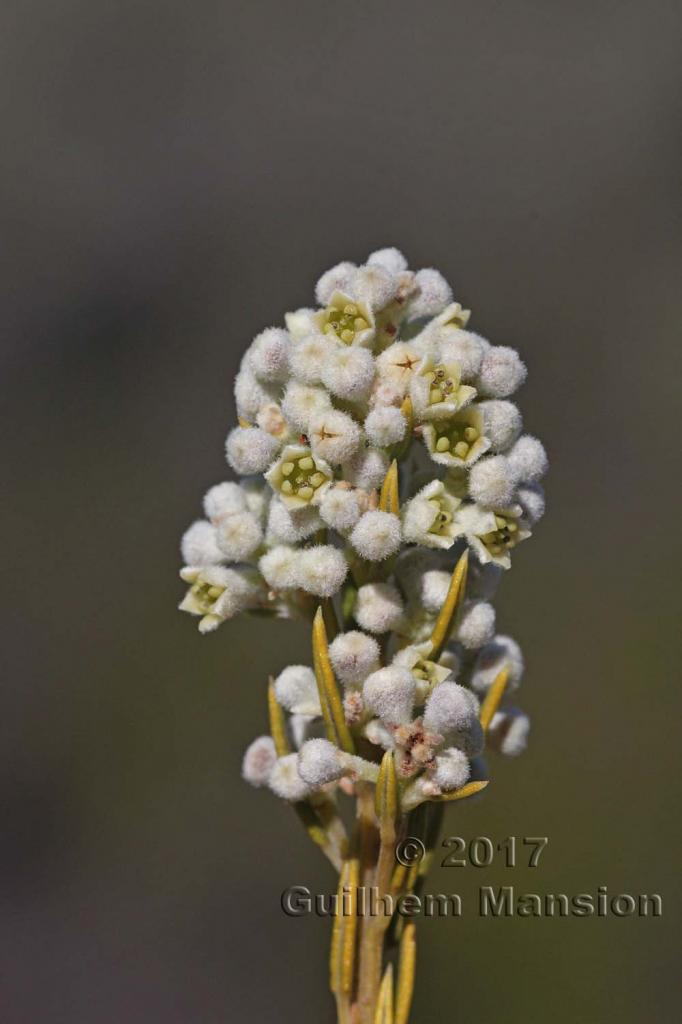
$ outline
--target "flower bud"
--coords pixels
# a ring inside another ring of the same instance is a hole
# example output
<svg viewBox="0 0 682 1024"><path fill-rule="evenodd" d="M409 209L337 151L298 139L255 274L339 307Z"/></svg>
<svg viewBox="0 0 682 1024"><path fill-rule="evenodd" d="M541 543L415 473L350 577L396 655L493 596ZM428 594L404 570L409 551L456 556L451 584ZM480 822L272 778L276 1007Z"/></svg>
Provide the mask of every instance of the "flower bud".
<svg viewBox="0 0 682 1024"><path fill-rule="evenodd" d="M477 389L482 396L494 398L505 398L515 392L525 381L527 371L516 350L505 346L493 346L484 354L476 385Z"/></svg>
<svg viewBox="0 0 682 1024"><path fill-rule="evenodd" d="M381 561L398 551L401 541L401 526L399 517L391 513L375 510L363 514L354 528L350 536L350 542L361 557L369 561Z"/></svg>
<svg viewBox="0 0 682 1024"><path fill-rule="evenodd" d="M375 639L359 631L352 630L338 635L329 646L329 655L335 674L340 681L347 685L360 685L368 675L379 667L380 652L378 643Z"/></svg>
<svg viewBox="0 0 682 1024"><path fill-rule="evenodd" d="M353 616L362 629L371 633L382 634L396 628L402 619L404 609L401 597L396 587L387 583L374 583L364 585L359 588L353 612Z"/></svg>
<svg viewBox="0 0 682 1024"><path fill-rule="evenodd" d="M380 669L366 678L363 688L363 696L367 707L386 723L391 725L406 724L411 720L416 688L415 679L409 670L395 665Z"/></svg>
<svg viewBox="0 0 682 1024"><path fill-rule="evenodd" d="M260 736L251 743L244 754L242 765L242 775L245 780L255 787L261 787L268 784L269 777L277 760L274 742L270 736Z"/></svg>
<svg viewBox="0 0 682 1024"><path fill-rule="evenodd" d="M317 684L314 672L308 666L300 665L291 665L284 669L277 677L275 681L275 696L279 704L291 713L311 716L320 715L321 711Z"/></svg>
<svg viewBox="0 0 682 1024"><path fill-rule="evenodd" d="M276 795L288 801L295 802L302 800L310 793L311 787L301 777L298 770L298 755L293 753L278 759L273 767L268 780L269 786Z"/></svg>

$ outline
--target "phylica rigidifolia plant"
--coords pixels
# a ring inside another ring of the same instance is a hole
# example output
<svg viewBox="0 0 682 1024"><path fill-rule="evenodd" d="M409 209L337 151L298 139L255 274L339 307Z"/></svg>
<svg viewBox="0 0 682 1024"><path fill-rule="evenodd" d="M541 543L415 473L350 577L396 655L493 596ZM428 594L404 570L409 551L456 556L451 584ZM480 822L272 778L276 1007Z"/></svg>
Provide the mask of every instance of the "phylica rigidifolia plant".
<svg viewBox="0 0 682 1024"><path fill-rule="evenodd" d="M510 399L525 380L527 370L514 348L494 345L468 328L470 315L454 298L450 286L436 269L410 271L402 254L393 248L374 252L363 266L344 261L322 275L315 289L316 306L286 314L284 327L269 327L256 336L243 357L235 385L238 422L225 441L227 460L240 482L219 482L204 495L204 518L194 523L182 537L183 579L190 585L180 609L199 617L199 631L207 633L241 612L312 620L312 665L277 666L268 694L270 732L252 742L243 759L243 777L292 803L311 835L340 872L339 893L356 901L359 885L396 898L418 885L418 872L395 863L395 842L407 834L433 846L444 803L473 795L487 785L484 745L513 756L524 750L530 722L511 700L525 668L520 648L511 637L497 633L492 599L500 577L545 510L541 479L548 463L541 441L523 432L521 412ZM341 1022L407 1021L414 974L414 924L398 928L388 915L335 917L330 976ZM394 987L391 965L381 968L386 937L401 944L399 977ZM343 795L357 798L357 826L349 837L340 810Z"/></svg>

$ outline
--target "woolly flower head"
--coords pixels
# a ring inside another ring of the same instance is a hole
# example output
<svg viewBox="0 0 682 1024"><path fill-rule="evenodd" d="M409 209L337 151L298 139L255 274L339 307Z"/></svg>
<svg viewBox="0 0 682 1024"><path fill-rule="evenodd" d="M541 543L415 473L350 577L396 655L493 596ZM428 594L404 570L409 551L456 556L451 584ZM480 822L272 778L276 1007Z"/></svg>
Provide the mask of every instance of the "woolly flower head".
<svg viewBox="0 0 682 1024"><path fill-rule="evenodd" d="M250 365L256 377L263 382L281 381L287 378L289 367L290 337L287 331L281 328L273 327L265 330L256 336L249 351L249 359Z"/></svg>
<svg viewBox="0 0 682 1024"><path fill-rule="evenodd" d="M275 695L279 704L292 713L304 715L319 715L321 711L316 679L313 671L309 667L301 665L292 665L284 669L277 677L275 681Z"/></svg>
<svg viewBox="0 0 682 1024"><path fill-rule="evenodd" d="M275 794L285 800L292 802L297 802L304 799L311 792L311 786L299 775L298 760L297 755L292 753L279 758L275 763L268 778L268 784Z"/></svg>
<svg viewBox="0 0 682 1024"><path fill-rule="evenodd" d="M218 547L215 528L207 520L198 520L187 529L181 540L181 553L184 563L191 566L202 566L220 563L224 558L223 552Z"/></svg>
<svg viewBox="0 0 682 1024"><path fill-rule="evenodd" d="M401 623L403 617L404 607L400 593L396 587L389 583L373 583L364 585L359 588L354 606L353 613L355 619L362 629L374 634L383 634L396 629Z"/></svg>
<svg viewBox="0 0 682 1024"><path fill-rule="evenodd" d="M507 692L512 692L518 688L524 671L524 661L521 649L517 642L507 635L496 635L494 639L484 645L479 652L471 673L470 685L475 692L483 696L487 692L497 676L502 669L508 669Z"/></svg>
<svg viewBox="0 0 682 1024"><path fill-rule="evenodd" d="M361 557L366 560L372 562L382 561L397 551L401 542L401 530L400 519L394 514L374 509L363 514L354 528L350 536L350 542Z"/></svg>
<svg viewBox="0 0 682 1024"><path fill-rule="evenodd" d="M229 434L226 441L226 454L229 464L238 474L245 475L263 472L271 462L279 446L275 438L258 427L236 427Z"/></svg>
<svg viewBox="0 0 682 1024"><path fill-rule="evenodd" d="M336 675L341 682L348 685L360 685L369 674L379 668L380 660L380 650L377 641L363 632L352 630L338 635L329 646L329 656Z"/></svg>
<svg viewBox="0 0 682 1024"><path fill-rule="evenodd" d="M242 777L253 786L258 787L267 785L272 771L277 760L274 742L270 736L261 736L254 740L247 749L244 755L242 765Z"/></svg>
<svg viewBox="0 0 682 1024"><path fill-rule="evenodd" d="M353 489L336 486L327 490L320 501L320 515L323 521L330 527L343 534L352 529L360 518L361 512L358 494Z"/></svg>
<svg viewBox="0 0 682 1024"><path fill-rule="evenodd" d="M410 722L416 690L415 678L410 671L399 666L389 666L372 673L365 681L363 688L363 696L367 707L386 723L395 725Z"/></svg>
<svg viewBox="0 0 682 1024"><path fill-rule="evenodd" d="M387 246L360 260L339 262L321 275L309 304L285 313L280 323L257 332L243 354L234 386L237 419L225 441L226 460L236 479L218 482L204 493L203 514L182 535L183 579L188 587L179 607L197 618L200 632L209 633L241 612L260 616L264 645L269 617L315 619L313 660L319 679L307 664L290 664L275 678L272 711L297 753L276 756L282 744L260 736L243 756L244 779L296 804L321 790L348 792L353 780L375 783L382 750L393 751L405 809L456 790L479 776L483 740L479 704L503 667L509 670L508 694L517 688L524 668L520 649L509 637L495 634L494 588L545 509L541 480L548 461L542 442L523 431L521 412L512 397L526 379L526 368L516 350L492 343L470 328L470 311L457 302L445 277L436 268L410 268L403 252ZM525 747L529 720L505 700L490 725L490 745L512 755ZM453 571L465 549L471 553L462 594L453 587ZM344 750L321 736L329 729ZM357 742L367 759L348 753Z"/></svg>

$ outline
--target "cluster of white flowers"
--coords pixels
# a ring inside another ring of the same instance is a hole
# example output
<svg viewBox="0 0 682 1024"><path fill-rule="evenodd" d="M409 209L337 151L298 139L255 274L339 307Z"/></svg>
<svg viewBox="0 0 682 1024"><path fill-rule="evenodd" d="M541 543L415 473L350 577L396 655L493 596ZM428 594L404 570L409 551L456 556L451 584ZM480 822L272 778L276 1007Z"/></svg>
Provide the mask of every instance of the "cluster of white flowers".
<svg viewBox="0 0 682 1024"><path fill-rule="evenodd" d="M285 667L275 681L275 698L286 712L292 752L278 757L270 737L260 737L248 748L242 769L246 779L294 802L346 779L373 779L383 750L393 750L406 807L462 787L468 779L482 777L480 704L502 667L510 670L505 699L490 724L487 743L512 756L524 750L529 719L510 702L523 674L523 655L513 639L497 634L491 596L515 549L545 512L541 478L548 463L541 441L523 431L521 412L510 398L525 381L526 368L515 349L494 344L469 329L470 313L455 301L448 282L434 268L412 272L398 249L373 252L362 267L345 261L323 274L315 288L316 307L299 309L256 336L243 357L234 387L239 422L226 437L226 461L241 480L213 485L204 497L204 518L191 525L182 539L183 579L191 585L180 607L199 617L199 629L206 633L241 611L312 617L321 601L332 606L343 628L329 645L329 658L342 691L346 724L365 751L375 749L375 757L357 758L325 740L315 672L301 664ZM448 592L453 567L466 546L471 554L467 590L448 644L432 661L430 637ZM388 504L379 497L393 461L397 463L398 494Z"/></svg>

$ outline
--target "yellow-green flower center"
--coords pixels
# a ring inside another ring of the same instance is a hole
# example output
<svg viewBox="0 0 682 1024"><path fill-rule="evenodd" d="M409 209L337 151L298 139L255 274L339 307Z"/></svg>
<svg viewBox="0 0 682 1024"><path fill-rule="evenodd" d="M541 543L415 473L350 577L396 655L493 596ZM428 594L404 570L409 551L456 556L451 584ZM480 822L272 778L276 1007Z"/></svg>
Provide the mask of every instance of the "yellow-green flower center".
<svg viewBox="0 0 682 1024"><path fill-rule="evenodd" d="M318 488L324 484L328 479L327 475L318 469L316 462L311 454L305 454L294 460L282 462L281 470L283 478L280 484L280 491L287 496L295 496L307 502L311 500Z"/></svg>
<svg viewBox="0 0 682 1024"><path fill-rule="evenodd" d="M201 613L205 615L210 613L212 607L215 602L223 593L226 588L204 581L198 581L189 589L192 595L199 605L201 609Z"/></svg>
<svg viewBox="0 0 682 1024"><path fill-rule="evenodd" d="M442 535L448 526L452 521L453 517L442 502L437 498L431 498L428 503L434 509L434 520L428 532L437 535Z"/></svg>
<svg viewBox="0 0 682 1024"><path fill-rule="evenodd" d="M433 405L452 400L456 392L458 384L449 374L447 368L442 364L438 364L426 374L430 384L429 399L429 405Z"/></svg>
<svg viewBox="0 0 682 1024"><path fill-rule="evenodd" d="M481 540L488 550L494 556L498 556L515 547L518 542L518 525L514 519L497 513L496 512L495 517L496 529L486 534L481 536Z"/></svg>
<svg viewBox="0 0 682 1024"><path fill-rule="evenodd" d="M436 425L435 451L442 454L449 453L463 460L470 454L471 449L480 436L479 431L471 424L450 422Z"/></svg>
<svg viewBox="0 0 682 1024"><path fill-rule="evenodd" d="M333 335L341 341L348 345L352 344L355 339L356 334L365 330L370 326L356 303L347 303L343 307L331 306L324 311L322 328L324 333Z"/></svg>

